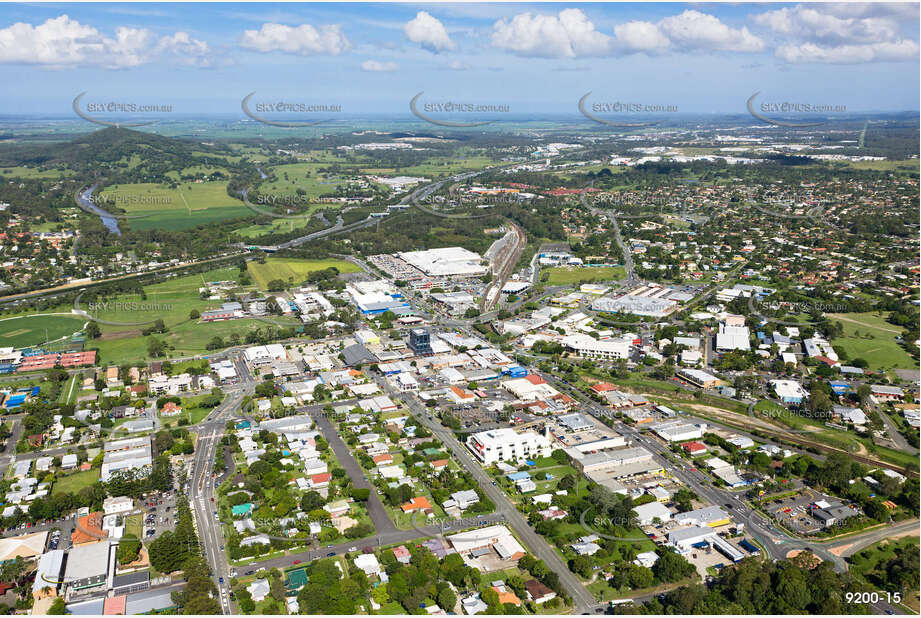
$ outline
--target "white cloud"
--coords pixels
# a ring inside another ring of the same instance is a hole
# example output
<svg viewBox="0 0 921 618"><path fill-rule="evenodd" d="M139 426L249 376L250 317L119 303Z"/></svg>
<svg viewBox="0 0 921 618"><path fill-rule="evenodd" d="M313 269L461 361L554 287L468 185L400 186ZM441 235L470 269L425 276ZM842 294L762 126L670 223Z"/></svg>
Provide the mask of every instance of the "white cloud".
<svg viewBox="0 0 921 618"><path fill-rule="evenodd" d="M670 41L657 25L649 22L637 21L633 21L622 24L614 26L614 33L616 37L616 48L627 53L632 51L653 53L663 51L669 47Z"/></svg>
<svg viewBox="0 0 921 618"><path fill-rule="evenodd" d="M500 19L493 26L492 45L523 56L561 58L574 58L635 53L660 53L668 50L757 52L764 49L764 42L746 28L735 29L725 24L716 17L693 10L687 10L678 15L664 18L658 22L632 21L614 25L612 37L596 30L594 25L580 9L568 9L560 12L558 16L522 14L517 15L509 22Z"/></svg>
<svg viewBox="0 0 921 618"><path fill-rule="evenodd" d="M844 45L862 43L869 43L898 38L898 21L889 17L843 18L800 5L796 7L771 11L755 16L755 23L768 28L775 33L800 40Z"/></svg>
<svg viewBox="0 0 921 618"><path fill-rule="evenodd" d="M148 29L121 27L117 28L113 37L105 36L92 26L82 24L65 14L36 26L20 22L0 30L0 63L41 65L50 68L62 68L78 66L92 66L114 69L136 67L152 62L165 55L180 63L206 64L209 50L207 43L191 38L186 32L179 32L159 38Z"/></svg>
<svg viewBox="0 0 921 618"><path fill-rule="evenodd" d="M434 53L445 50L452 50L456 48L456 44L451 39L442 23L436 18L424 11L419 11L414 19L405 24L403 29L405 35L411 42L420 44L423 48Z"/></svg>
<svg viewBox="0 0 921 618"><path fill-rule="evenodd" d="M557 16L526 13L516 15L508 22L503 19L497 21L493 26L492 45L522 56L552 58L571 58L606 55L610 52L611 37L597 31L592 23L580 9L564 9Z"/></svg>
<svg viewBox="0 0 921 618"><path fill-rule="evenodd" d="M864 63L868 62L917 60L919 53L919 43L899 34L907 19L917 22L917 6L848 4L844 5L798 5L754 15L754 23L768 29L780 39L774 54L789 63Z"/></svg>
<svg viewBox="0 0 921 618"><path fill-rule="evenodd" d="M458 70L456 71L468 70L470 67L464 63L458 60L454 60L449 64L447 68L451 70Z"/></svg>
<svg viewBox="0 0 921 618"><path fill-rule="evenodd" d="M694 10L687 10L679 15L664 18L658 23L659 28L672 42L677 47L689 50L703 50L749 52L762 51L765 46L763 41L746 28L734 29L721 22L717 17Z"/></svg>
<svg viewBox="0 0 921 618"><path fill-rule="evenodd" d="M361 70L368 72L392 72L398 70L398 65L393 62L383 62L375 60L366 60L361 65Z"/></svg>
<svg viewBox="0 0 921 618"><path fill-rule="evenodd" d="M194 39L186 32L177 32L173 35L161 38L157 45L158 51L172 56L179 62L185 64L201 66L210 66L211 60L208 56L208 47L205 42Z"/></svg>
<svg viewBox="0 0 921 618"><path fill-rule="evenodd" d="M246 49L265 53L276 51L300 55L337 55L349 50L352 46L339 25L322 25L317 28L307 23L294 27L276 23L264 23L259 30L245 30L240 41L240 46Z"/></svg>
<svg viewBox="0 0 921 618"><path fill-rule="evenodd" d="M868 44L832 46L822 46L810 43L782 45L777 48L776 55L787 62L796 63L856 64L860 63L917 60L921 51L918 44L913 41L900 40L895 42L884 42Z"/></svg>

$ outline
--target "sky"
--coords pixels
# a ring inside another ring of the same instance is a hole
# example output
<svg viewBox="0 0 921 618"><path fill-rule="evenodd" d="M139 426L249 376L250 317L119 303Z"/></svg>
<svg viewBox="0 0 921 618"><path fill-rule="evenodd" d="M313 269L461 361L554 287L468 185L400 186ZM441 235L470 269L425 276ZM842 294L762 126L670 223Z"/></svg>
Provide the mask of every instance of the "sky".
<svg viewBox="0 0 921 618"><path fill-rule="evenodd" d="M591 91L591 100L672 106L687 113L742 113L751 94L761 91L760 100L843 106L850 112L919 110L919 4L886 3L732 4L710 3L473 3L377 4L205 3L87 3L0 4L0 113L70 115L73 98L86 90L85 101L171 105L174 114L240 114L240 99L256 91L254 100L340 105L346 113L407 113L410 98L424 91L424 101L450 101L506 105L514 113L576 113L579 98Z"/></svg>

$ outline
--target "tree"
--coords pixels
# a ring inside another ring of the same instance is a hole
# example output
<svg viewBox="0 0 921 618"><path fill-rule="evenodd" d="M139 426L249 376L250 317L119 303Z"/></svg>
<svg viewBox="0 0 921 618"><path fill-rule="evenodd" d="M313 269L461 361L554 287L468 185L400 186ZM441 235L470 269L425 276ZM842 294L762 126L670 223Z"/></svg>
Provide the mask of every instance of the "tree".
<svg viewBox="0 0 921 618"><path fill-rule="evenodd" d="M457 601L456 595L449 586L445 586L438 594L437 600L438 604L444 611L449 613L453 612L455 606Z"/></svg>
<svg viewBox="0 0 921 618"><path fill-rule="evenodd" d="M128 564L137 560L141 547L141 542L133 535L125 534L119 542L116 556L120 565Z"/></svg>
<svg viewBox="0 0 921 618"><path fill-rule="evenodd" d="M691 564L682 556L670 549L662 551L659 558L653 566L652 570L657 579L663 582L675 582L690 576L695 571L695 567Z"/></svg>
<svg viewBox="0 0 921 618"><path fill-rule="evenodd" d="M54 600L49 608L48 607L47 613L50 615L66 615L66 605L63 597L58 597L54 599Z"/></svg>
<svg viewBox="0 0 921 618"><path fill-rule="evenodd" d="M100 329L98 325L95 321L89 321L84 329L84 333L88 339L93 340L99 337L101 333Z"/></svg>
<svg viewBox="0 0 921 618"><path fill-rule="evenodd" d="M155 358L160 357L164 355L166 347L164 342L155 338L151 337L148 341L147 346L148 356Z"/></svg>

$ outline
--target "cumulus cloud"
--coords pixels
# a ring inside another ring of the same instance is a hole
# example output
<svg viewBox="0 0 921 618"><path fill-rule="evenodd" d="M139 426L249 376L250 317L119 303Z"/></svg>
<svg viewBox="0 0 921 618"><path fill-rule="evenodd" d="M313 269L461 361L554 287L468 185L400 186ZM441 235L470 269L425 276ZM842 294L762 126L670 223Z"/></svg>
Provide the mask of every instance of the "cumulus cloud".
<svg viewBox="0 0 921 618"><path fill-rule="evenodd" d="M527 13L517 15L509 21L500 20L493 26L492 45L523 56L559 58L573 58L619 54L642 53L655 54L670 50L759 52L764 49L764 42L745 27L738 29L730 27L714 16L692 10L654 22L644 21L631 21L613 26L613 37L597 30L580 9L567 9L556 15L534 15Z"/></svg>
<svg viewBox="0 0 921 618"><path fill-rule="evenodd" d="M323 25L316 27L306 23L295 27L276 23L264 23L259 30L245 30L239 44L243 48L264 53L276 51L305 56L312 55L338 55L351 49L351 44L339 25Z"/></svg>
<svg viewBox="0 0 921 618"><path fill-rule="evenodd" d="M463 70L468 70L470 67L464 63L458 60L454 60L446 67L450 70L462 71Z"/></svg>
<svg viewBox="0 0 921 618"><path fill-rule="evenodd" d="M564 9L557 15L547 15L524 13L516 15L509 21L500 18L493 26L492 45L522 56L552 58L571 58L607 55L610 51L611 37L596 30L594 25L580 9Z"/></svg>
<svg viewBox="0 0 921 618"><path fill-rule="evenodd" d="M672 42L677 47L689 50L699 49L720 51L753 52L763 51L765 43L746 28L734 29L721 22L717 17L694 10L686 10L682 14L662 19L658 24L659 28Z"/></svg>
<svg viewBox="0 0 921 618"><path fill-rule="evenodd" d="M775 52L778 57L790 63L863 63L867 62L917 60L919 53L918 42L900 35L902 26L912 14L917 22L917 6L886 5L872 6L859 4L849 5L801 5L765 12L754 17L755 23L773 32L780 41Z"/></svg>
<svg viewBox="0 0 921 618"><path fill-rule="evenodd" d="M383 62L375 60L367 60L361 64L361 70L368 72L392 72L398 70L398 65L393 62Z"/></svg>
<svg viewBox="0 0 921 618"><path fill-rule="evenodd" d="M849 44L875 42L882 40L892 40L898 36L899 24L895 18L889 17L841 17L801 5L793 8L785 8L768 12L755 16L754 21L758 24L766 27L775 33L799 39L805 39L828 44Z"/></svg>
<svg viewBox="0 0 921 618"><path fill-rule="evenodd" d="M168 36L159 37L148 29L121 27L116 29L113 36L106 36L95 28L72 19L65 14L36 26L26 23L19 22L0 30L0 63L41 65L50 68L63 68L79 66L91 66L113 69L136 67L149 63L166 56L181 63L203 65L208 64L208 43L191 38L188 33L180 31Z"/></svg>
<svg viewBox="0 0 921 618"><path fill-rule="evenodd" d="M436 53L445 50L452 50L456 48L455 42L451 39L441 21L424 11L419 11L414 19L405 24L403 29L405 35L409 41L419 44L426 50Z"/></svg>
<svg viewBox="0 0 921 618"><path fill-rule="evenodd" d="M614 31L616 38L615 46L622 51L629 51L653 53L664 51L669 47L670 41L657 25L649 22L637 21L633 21L615 26Z"/></svg>

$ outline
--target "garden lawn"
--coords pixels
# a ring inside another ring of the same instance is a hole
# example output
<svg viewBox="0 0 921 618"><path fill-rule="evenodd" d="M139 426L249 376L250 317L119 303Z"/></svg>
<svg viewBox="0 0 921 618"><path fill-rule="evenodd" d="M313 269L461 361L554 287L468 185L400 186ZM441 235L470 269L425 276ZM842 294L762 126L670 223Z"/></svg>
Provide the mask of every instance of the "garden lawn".
<svg viewBox="0 0 921 618"><path fill-rule="evenodd" d="M90 470L77 472L64 476L57 477L53 486L52 495L66 493L78 493L82 488L90 486L98 481L100 473L99 469L92 469Z"/></svg>

